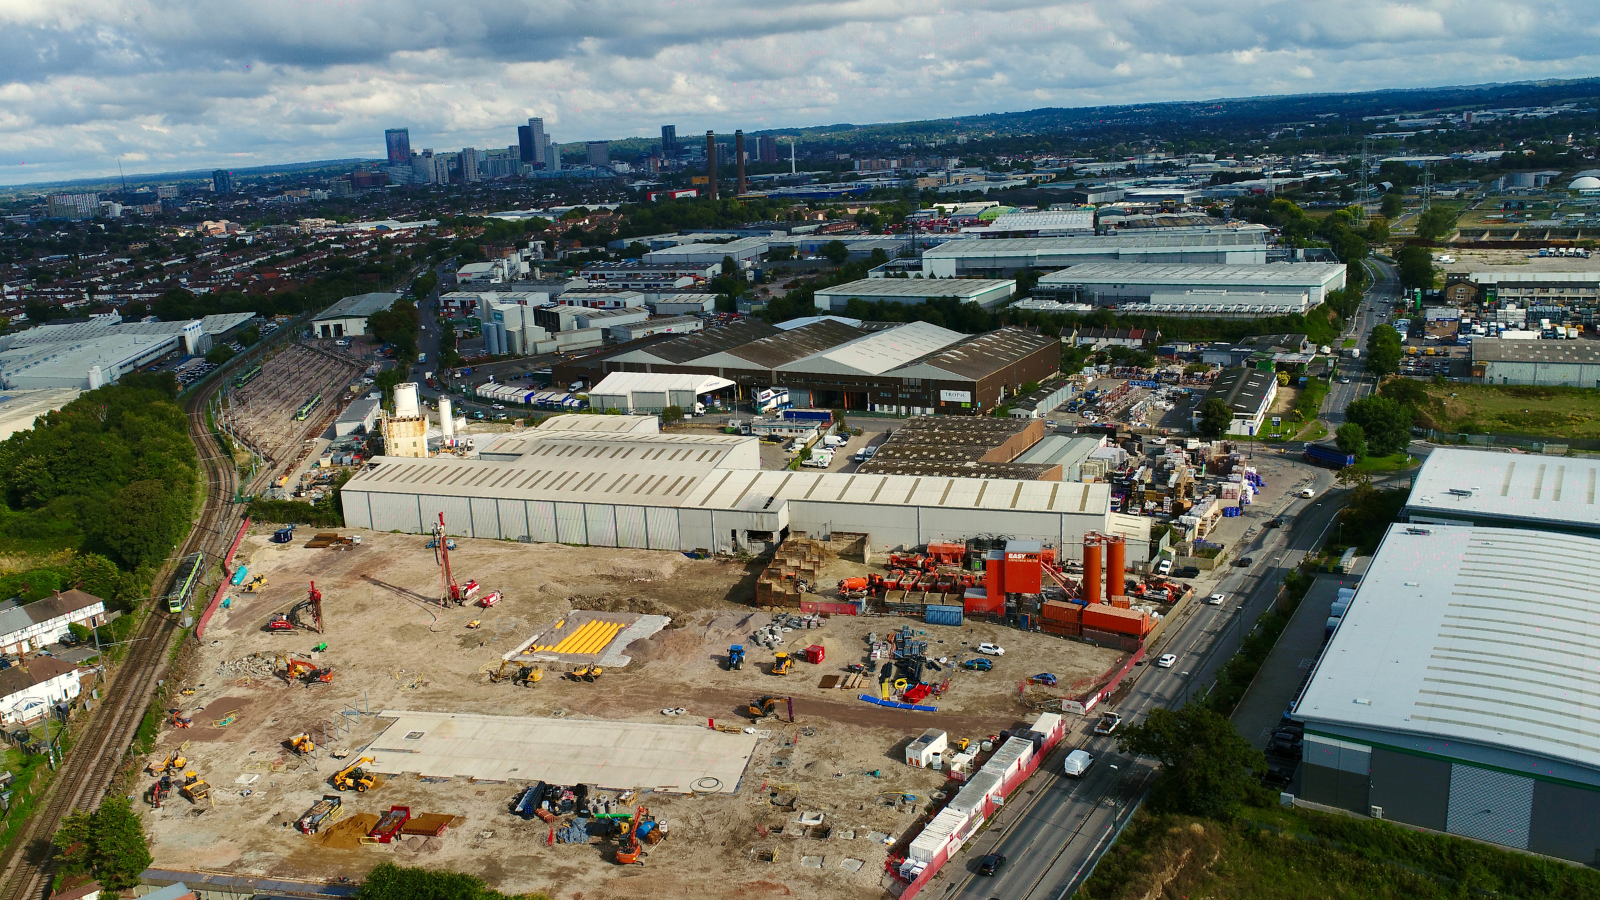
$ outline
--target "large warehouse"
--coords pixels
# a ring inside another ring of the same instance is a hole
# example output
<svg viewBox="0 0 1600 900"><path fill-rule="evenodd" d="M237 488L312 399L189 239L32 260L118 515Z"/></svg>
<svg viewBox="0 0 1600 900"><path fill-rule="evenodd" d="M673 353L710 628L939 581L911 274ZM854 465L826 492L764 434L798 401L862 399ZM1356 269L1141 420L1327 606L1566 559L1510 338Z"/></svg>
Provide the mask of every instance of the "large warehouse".
<svg viewBox="0 0 1600 900"><path fill-rule="evenodd" d="M389 309L403 295L396 293L377 292L346 297L338 301L313 319L311 327L314 336L321 338L339 338L366 335L367 319L375 313Z"/></svg>
<svg viewBox="0 0 1600 900"><path fill-rule="evenodd" d="M867 534L873 547L899 548L981 534L1045 541L1076 558L1086 531L1125 535L1131 562L1146 560L1150 520L1111 512L1109 485L958 477L925 477L761 470L756 437L656 434L654 418L578 415L551 418L560 426L507 435L472 459L443 456L421 459L375 458L343 487L340 498L347 525L381 531L427 532L443 512L448 533L483 538L688 551L764 551L788 532Z"/></svg>
<svg viewBox="0 0 1600 900"><path fill-rule="evenodd" d="M1144 263L1196 263L1246 265L1265 265L1268 231L1264 228L1251 227L1198 234L1141 233L1100 236L983 239L953 240L924 251L921 269L927 278L979 277L988 278L1013 277L1021 270L1051 271L1087 263L1103 262Z"/></svg>
<svg viewBox="0 0 1600 900"><path fill-rule="evenodd" d="M1586 535L1600 538L1600 508L1597 504L1596 487L1600 474L1600 461L1582 458L1547 457L1451 448L1434 448L1416 475L1403 513L1407 522L1422 524L1442 524L1524 528Z"/></svg>
<svg viewBox="0 0 1600 900"><path fill-rule="evenodd" d="M1308 800L1390 820L1593 865L1600 862L1600 732L1593 713L1600 697L1600 617L1600 539L1526 530L1415 524L1391 526L1294 710L1305 725L1301 796Z"/></svg>
<svg viewBox="0 0 1600 900"><path fill-rule="evenodd" d="M1044 276L1034 288L1034 296L1066 302L1081 302L1101 306L1119 306L1131 303L1149 303L1154 295L1169 295L1192 291L1225 292L1211 295L1214 302L1226 302L1231 294L1238 303L1263 304L1262 294L1284 294L1298 302L1308 302L1311 307L1324 303L1328 292L1345 287L1347 271L1342 263L1300 263L1247 265L1107 263L1089 263Z"/></svg>
<svg viewBox="0 0 1600 900"><path fill-rule="evenodd" d="M659 372L715 375L735 382L744 393L771 387L787 388L794 405L915 415L934 413L982 415L1027 383L1043 381L1059 368L1060 348L1055 338L1012 327L978 335L966 335L927 323L859 323L834 317L820 317L801 326L785 329L757 321L746 321L693 334L670 336L642 346L626 347L556 365L552 374L557 381L596 383L612 372Z"/></svg>
<svg viewBox="0 0 1600 900"><path fill-rule="evenodd" d="M1015 293L1016 281L1011 279L940 279L872 278L816 290L814 297L815 306L820 310L843 311L852 298L870 302L891 302L907 304L921 304L932 298L952 297L963 302L974 303L990 309L1008 300Z"/></svg>
<svg viewBox="0 0 1600 900"><path fill-rule="evenodd" d="M1471 345L1473 379L1482 384L1600 387L1600 342L1589 340L1518 340L1478 338Z"/></svg>

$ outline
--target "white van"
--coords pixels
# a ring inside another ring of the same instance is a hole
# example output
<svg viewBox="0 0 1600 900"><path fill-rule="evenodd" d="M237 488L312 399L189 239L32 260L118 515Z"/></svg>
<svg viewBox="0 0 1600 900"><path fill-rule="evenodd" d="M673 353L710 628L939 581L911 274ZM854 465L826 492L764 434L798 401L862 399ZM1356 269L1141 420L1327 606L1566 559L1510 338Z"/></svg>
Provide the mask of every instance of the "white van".
<svg viewBox="0 0 1600 900"><path fill-rule="evenodd" d="M1071 777L1081 777L1090 767L1094 762L1094 758L1085 751L1081 750L1075 750L1068 754L1064 761L1064 774Z"/></svg>

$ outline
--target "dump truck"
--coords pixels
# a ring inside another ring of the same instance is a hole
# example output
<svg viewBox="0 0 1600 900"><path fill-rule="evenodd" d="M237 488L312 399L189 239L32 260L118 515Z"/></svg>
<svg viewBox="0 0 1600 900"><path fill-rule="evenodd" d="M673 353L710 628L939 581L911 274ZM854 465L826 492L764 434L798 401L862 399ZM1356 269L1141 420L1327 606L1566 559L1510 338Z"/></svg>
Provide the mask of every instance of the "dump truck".
<svg viewBox="0 0 1600 900"><path fill-rule="evenodd" d="M728 670L735 671L741 670L744 661L745 653L743 645L736 644L729 647L728 654Z"/></svg>
<svg viewBox="0 0 1600 900"><path fill-rule="evenodd" d="M152 761L147 768L148 773L153 776L167 775L185 769L187 762L186 758L179 751L174 751L162 761Z"/></svg>
<svg viewBox="0 0 1600 900"><path fill-rule="evenodd" d="M374 758L367 756L360 758L349 766L335 774L332 779L333 786L340 791L345 791L353 789L359 792L364 792L375 786L375 776L361 767L367 763L373 762Z"/></svg>
<svg viewBox="0 0 1600 900"><path fill-rule="evenodd" d="M596 665L584 665L576 667L572 672L567 674L567 679L575 681L594 682L604 673L604 669Z"/></svg>
<svg viewBox="0 0 1600 900"><path fill-rule="evenodd" d="M317 834L320 829L336 820L342 812L342 798L336 794L324 796L311 807L297 820L296 827L304 834Z"/></svg>
<svg viewBox="0 0 1600 900"><path fill-rule="evenodd" d="M196 804L209 796L209 786L195 771L186 771L184 775L184 783L180 790L185 798Z"/></svg>

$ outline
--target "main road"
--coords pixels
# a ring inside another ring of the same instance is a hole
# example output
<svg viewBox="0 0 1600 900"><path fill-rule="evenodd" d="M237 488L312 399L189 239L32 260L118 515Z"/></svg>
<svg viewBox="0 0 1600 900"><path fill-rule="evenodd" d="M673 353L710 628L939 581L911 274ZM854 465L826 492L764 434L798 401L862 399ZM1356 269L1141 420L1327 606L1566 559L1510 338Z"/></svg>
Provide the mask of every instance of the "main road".
<svg viewBox="0 0 1600 900"><path fill-rule="evenodd" d="M1116 736L1094 736L1091 718L1067 736L1017 795L920 896L937 900L1062 900L1080 885L1155 774L1153 760L1129 758L1117 752ZM1254 558L1254 566L1230 569L1211 590L1225 596L1223 604L1212 607L1200 596L1182 622L1151 649L1151 660L1170 653L1177 658L1171 669L1144 665L1116 709L1126 726L1139 723L1156 707L1178 707L1212 683L1260 616L1275 599L1284 578L1323 538L1343 503L1343 491L1332 488L1332 472L1307 468L1302 486L1313 489L1314 499L1300 499L1297 491L1278 510L1258 513L1260 521L1241 543L1240 555ZM1097 761L1081 779L1062 775L1064 755L1077 748L1089 752ZM977 860L989 852L1004 855L1008 861L993 878L976 875ZM1282 516L1289 524L1282 528L1265 528L1267 520Z"/></svg>
<svg viewBox="0 0 1600 900"><path fill-rule="evenodd" d="M1364 264L1370 276L1370 285L1341 338L1341 342L1353 339L1363 354L1363 358L1349 359L1342 347L1332 348L1339 354L1338 370L1322 407L1321 418L1327 425L1330 434L1345 421L1344 412L1348 405L1375 389L1375 379L1365 371L1364 357L1367 339L1372 329L1385 322L1399 296L1399 284L1393 264L1377 259L1371 259Z"/></svg>

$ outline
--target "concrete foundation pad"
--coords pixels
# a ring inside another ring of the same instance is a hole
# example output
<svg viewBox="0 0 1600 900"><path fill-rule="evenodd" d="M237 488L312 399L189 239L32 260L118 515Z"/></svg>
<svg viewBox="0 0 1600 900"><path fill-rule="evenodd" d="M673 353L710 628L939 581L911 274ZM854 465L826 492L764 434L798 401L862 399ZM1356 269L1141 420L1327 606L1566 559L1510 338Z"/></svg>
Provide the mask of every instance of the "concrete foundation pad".
<svg viewBox="0 0 1600 900"><path fill-rule="evenodd" d="M376 758L368 770L383 774L417 773L423 776L462 777L491 781L547 782L565 785L590 784L607 789L647 789L675 793L735 793L757 742L755 735L724 733L697 726L385 710L378 715L395 720L361 754Z"/></svg>

